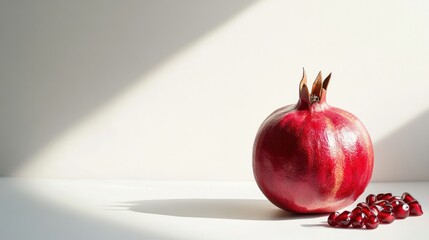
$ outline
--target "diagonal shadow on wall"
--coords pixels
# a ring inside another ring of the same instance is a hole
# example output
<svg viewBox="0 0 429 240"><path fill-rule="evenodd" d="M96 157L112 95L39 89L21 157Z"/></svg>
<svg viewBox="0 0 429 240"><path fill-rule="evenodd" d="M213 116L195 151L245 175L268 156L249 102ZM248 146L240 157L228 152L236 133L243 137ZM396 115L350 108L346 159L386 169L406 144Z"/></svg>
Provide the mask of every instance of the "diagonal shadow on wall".
<svg viewBox="0 0 429 240"><path fill-rule="evenodd" d="M10 175L23 164L36 152L58 135L118 93L128 85L152 69L158 64L199 37L252 4L256 0L210 1L187 0L183 1L160 1L4 1L0 3L0 107L2 118L0 125L0 176Z"/></svg>
<svg viewBox="0 0 429 240"><path fill-rule="evenodd" d="M429 110L426 110L415 118L396 130L374 144L375 154L375 167L374 171L378 174L372 177L374 181L381 179L385 181L398 181L399 178L402 181L416 181L429 180L429 176L427 172L429 168L428 154L429 146L429 130L428 126L429 120Z"/></svg>

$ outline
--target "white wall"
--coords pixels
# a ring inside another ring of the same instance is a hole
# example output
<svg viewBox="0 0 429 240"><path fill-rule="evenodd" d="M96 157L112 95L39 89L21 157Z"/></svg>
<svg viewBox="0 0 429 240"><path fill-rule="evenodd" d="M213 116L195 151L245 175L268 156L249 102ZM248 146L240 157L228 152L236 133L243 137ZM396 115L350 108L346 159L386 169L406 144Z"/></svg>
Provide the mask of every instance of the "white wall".
<svg viewBox="0 0 429 240"><path fill-rule="evenodd" d="M325 74L333 72L327 101L332 105L343 108L357 115L367 127L375 144L376 160L373 181L409 180L429 180L426 152L429 146L429 102L427 98L429 59L428 1L407 1L193 1L174 1L0 1L0 107L2 118L0 122L0 172L3 176L101 178L186 179L213 180L252 180L251 155L253 139L260 124L268 114L278 107L296 102L302 67L306 68L309 79L314 78L320 69Z"/></svg>

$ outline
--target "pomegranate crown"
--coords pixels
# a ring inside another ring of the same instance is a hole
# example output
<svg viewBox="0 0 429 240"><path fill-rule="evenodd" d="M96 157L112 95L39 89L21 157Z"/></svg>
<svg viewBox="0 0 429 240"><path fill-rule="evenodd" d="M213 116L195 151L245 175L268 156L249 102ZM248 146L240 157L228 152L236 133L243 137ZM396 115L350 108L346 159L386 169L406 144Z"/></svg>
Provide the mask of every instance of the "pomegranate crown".
<svg viewBox="0 0 429 240"><path fill-rule="evenodd" d="M307 84L307 78L305 70L303 68L303 76L300 82L299 93L300 100L301 104L305 104L305 105L309 106L316 103L324 103L326 100L326 94L328 85L331 77L331 72L322 82L322 74L320 70L313 84L312 89L310 94Z"/></svg>

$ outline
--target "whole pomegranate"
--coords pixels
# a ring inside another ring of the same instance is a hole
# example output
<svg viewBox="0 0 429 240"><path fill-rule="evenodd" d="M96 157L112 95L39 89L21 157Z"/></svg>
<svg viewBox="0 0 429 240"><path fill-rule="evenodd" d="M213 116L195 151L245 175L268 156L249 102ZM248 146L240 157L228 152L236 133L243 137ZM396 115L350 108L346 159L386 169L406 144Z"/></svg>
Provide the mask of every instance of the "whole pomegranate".
<svg viewBox="0 0 429 240"><path fill-rule="evenodd" d="M314 82L310 94L307 85L305 70L299 86L299 103L283 107L273 112L262 124L257 133L253 149L253 171L257 184L266 197L274 204L283 209L298 213L322 213L333 212L353 203L364 191L370 180L372 174L374 156L372 143L369 134L359 119L347 111L330 106L326 102L327 89L331 74L322 82L321 71Z"/></svg>

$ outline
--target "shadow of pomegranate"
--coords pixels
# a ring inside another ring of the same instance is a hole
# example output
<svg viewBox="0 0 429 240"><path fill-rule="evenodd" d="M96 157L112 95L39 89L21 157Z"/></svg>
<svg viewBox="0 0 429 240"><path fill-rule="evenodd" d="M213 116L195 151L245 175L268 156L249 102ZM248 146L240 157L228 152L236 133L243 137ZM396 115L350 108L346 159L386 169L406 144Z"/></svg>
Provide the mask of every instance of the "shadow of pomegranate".
<svg viewBox="0 0 429 240"><path fill-rule="evenodd" d="M142 213L164 215L182 217L207 218L222 219L253 220L282 220L295 219L314 218L324 216L327 214L313 214L301 215L279 209L273 205L268 200L250 199L156 199L154 200L145 200L122 203L119 205L128 209L128 210Z"/></svg>

